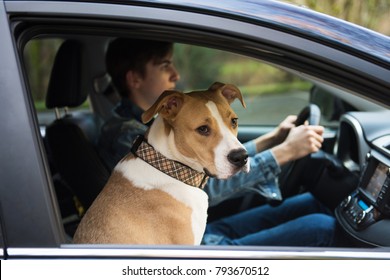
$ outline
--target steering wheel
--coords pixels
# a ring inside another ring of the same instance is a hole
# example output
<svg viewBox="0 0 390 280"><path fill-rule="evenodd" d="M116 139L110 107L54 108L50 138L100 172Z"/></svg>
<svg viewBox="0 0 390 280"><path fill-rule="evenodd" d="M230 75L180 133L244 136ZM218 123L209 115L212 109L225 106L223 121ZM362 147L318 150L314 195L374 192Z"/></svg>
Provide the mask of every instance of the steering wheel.
<svg viewBox="0 0 390 280"><path fill-rule="evenodd" d="M300 179L305 169L306 162L311 159L311 154L304 157L288 163L282 166L281 174L279 176L279 183L280 189L284 198L291 196L300 192L301 183L300 185ZM307 119L309 125L318 125L320 121L321 112L318 106L314 104L310 104L303 109L298 115L297 119L295 122L295 126L303 125Z"/></svg>

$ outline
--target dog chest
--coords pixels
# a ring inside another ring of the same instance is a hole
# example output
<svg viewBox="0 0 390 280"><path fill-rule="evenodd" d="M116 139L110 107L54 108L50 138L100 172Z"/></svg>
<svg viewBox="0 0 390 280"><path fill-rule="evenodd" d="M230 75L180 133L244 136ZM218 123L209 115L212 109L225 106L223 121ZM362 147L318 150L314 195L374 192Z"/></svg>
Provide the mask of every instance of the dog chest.
<svg viewBox="0 0 390 280"><path fill-rule="evenodd" d="M116 172L122 176L121 185L127 185L123 192L132 192L131 198L133 206L138 209L133 209L139 218L150 216L145 221L148 223L142 225L146 227L154 227L155 230L163 230L156 227L164 221L164 225L171 229L178 235L185 232L189 229L192 233L192 240L191 244L200 244L205 228L207 219L208 197L206 193L202 190L185 184L162 173L156 171L150 166L142 161L134 159L120 163L116 168ZM133 191L137 192L136 197ZM149 173L149 177L144 175Z"/></svg>

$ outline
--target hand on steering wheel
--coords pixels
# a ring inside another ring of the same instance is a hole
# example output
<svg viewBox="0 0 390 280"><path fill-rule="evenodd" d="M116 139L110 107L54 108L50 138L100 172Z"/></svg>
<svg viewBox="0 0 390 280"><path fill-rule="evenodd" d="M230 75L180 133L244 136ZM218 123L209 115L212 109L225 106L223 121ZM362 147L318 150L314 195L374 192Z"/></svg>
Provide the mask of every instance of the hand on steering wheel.
<svg viewBox="0 0 390 280"><path fill-rule="evenodd" d="M302 109L297 118L295 122L295 125L298 126L304 124L307 119L309 125L319 125L320 121L321 114L320 110L318 106L314 104L309 104L309 105Z"/></svg>
<svg viewBox="0 0 390 280"><path fill-rule="evenodd" d="M285 198L300 192L300 188L299 179L304 171L304 167L306 160L310 159L310 155L304 157L290 162L282 166L282 170L279 179L279 184L283 197ZM310 104L304 108L298 115L294 125L298 126L303 125L307 120L309 125L318 125L320 121L321 112L318 106L314 104Z"/></svg>

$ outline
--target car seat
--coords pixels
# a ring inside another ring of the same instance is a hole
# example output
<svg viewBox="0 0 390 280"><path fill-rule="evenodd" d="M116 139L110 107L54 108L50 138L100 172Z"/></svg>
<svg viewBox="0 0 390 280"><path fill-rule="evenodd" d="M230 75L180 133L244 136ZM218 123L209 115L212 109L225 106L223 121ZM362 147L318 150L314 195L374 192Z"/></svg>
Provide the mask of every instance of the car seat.
<svg viewBox="0 0 390 280"><path fill-rule="evenodd" d="M70 113L67 109L80 106L87 98L87 93L82 91L81 81L82 81L81 61L82 57L82 44L74 40L67 40L60 47L57 53L52 70L47 93L46 102L46 107L50 109L55 109L56 113L56 120L47 127L45 136L50 154L55 168L61 177L77 197L85 210L90 206L105 184L109 176L109 172L98 155L96 147L103 121L100 117L88 111ZM63 116L59 113L64 110Z"/></svg>

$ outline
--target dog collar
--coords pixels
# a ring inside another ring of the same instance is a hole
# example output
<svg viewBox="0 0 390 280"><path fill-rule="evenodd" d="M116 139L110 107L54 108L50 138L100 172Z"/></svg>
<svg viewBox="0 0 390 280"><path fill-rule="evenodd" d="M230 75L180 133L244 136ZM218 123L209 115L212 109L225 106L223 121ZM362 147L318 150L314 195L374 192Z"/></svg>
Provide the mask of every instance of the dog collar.
<svg viewBox="0 0 390 280"><path fill-rule="evenodd" d="M191 186L203 189L207 181L208 177L205 173L197 171L188 166L177 161L173 160L167 158L159 152L155 150L153 146L151 146L141 134L135 140L131 149L131 152L136 156L157 169L173 178Z"/></svg>

